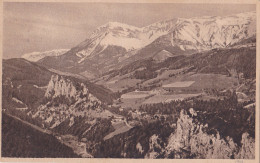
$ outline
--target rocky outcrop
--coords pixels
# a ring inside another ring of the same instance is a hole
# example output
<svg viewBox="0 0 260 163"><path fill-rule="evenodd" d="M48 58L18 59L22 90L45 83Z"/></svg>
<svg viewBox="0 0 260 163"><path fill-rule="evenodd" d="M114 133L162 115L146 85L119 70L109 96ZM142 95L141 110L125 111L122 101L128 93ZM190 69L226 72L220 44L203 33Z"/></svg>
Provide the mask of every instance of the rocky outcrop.
<svg viewBox="0 0 260 163"><path fill-rule="evenodd" d="M208 126L194 121L193 117L196 116L195 110L191 109L187 112L182 110L179 118L177 122L177 128L175 132L170 135L166 149L166 157L183 158L191 157L195 158L218 159L227 159L231 158L244 159L250 159L254 158L254 143L255 143L253 138L249 137L249 134L245 133L242 136L242 142L241 140L242 147L240 147L235 143L234 143L233 139L229 137L222 138L218 132L216 135L210 135L204 132Z"/></svg>
<svg viewBox="0 0 260 163"><path fill-rule="evenodd" d="M153 159L158 157L160 154L164 152L164 148L162 146L163 142L162 141L159 137L159 136L154 134L154 135L151 136L149 140L149 150L145 156L145 158Z"/></svg>
<svg viewBox="0 0 260 163"><path fill-rule="evenodd" d="M85 84L81 83L77 83L77 85L68 79L66 79L62 76L57 75L53 75L50 80L45 93L45 97L48 98L53 98L61 96L64 96L68 98L74 98L78 103L78 101L82 101L82 99L84 99L88 101L91 101L96 103L101 104L101 101L95 97L95 96L90 93Z"/></svg>
<svg viewBox="0 0 260 163"><path fill-rule="evenodd" d="M69 97L76 96L77 92L76 88L75 87L71 82L71 81L62 77L57 75L53 75L50 80L46 90L45 97L56 97L62 95Z"/></svg>
<svg viewBox="0 0 260 163"><path fill-rule="evenodd" d="M63 122L68 119L69 121L68 127L71 127L74 123L74 117L83 116L88 115L92 110L93 114L98 114L102 109L101 105L101 101L91 94L84 83L77 83L58 75L53 75L50 80L45 93L45 103L39 106L36 113L33 114L33 118L38 117L41 119L52 128L56 127Z"/></svg>
<svg viewBox="0 0 260 163"><path fill-rule="evenodd" d="M254 139L250 137L248 133L244 133L242 136L242 138L241 142L242 146L239 151L239 152L236 156L235 158L238 159L253 159L255 156L255 141Z"/></svg>

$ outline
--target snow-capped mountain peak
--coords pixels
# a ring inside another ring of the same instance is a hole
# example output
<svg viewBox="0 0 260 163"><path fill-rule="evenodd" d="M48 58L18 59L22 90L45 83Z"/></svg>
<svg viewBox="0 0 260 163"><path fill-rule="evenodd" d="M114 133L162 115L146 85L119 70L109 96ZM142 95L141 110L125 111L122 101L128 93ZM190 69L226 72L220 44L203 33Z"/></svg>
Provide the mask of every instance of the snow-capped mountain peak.
<svg viewBox="0 0 260 163"><path fill-rule="evenodd" d="M87 58L96 52L100 54L103 50L109 46L118 46L123 48L127 51L131 51L134 50L139 49L149 44L159 37L168 33L173 28L176 21L175 19L171 19L173 20L158 22L141 28L126 24L117 22L109 22L97 28L86 41L82 42L79 46L81 50L75 54L80 58L79 63L83 62ZM98 48L98 52L96 50Z"/></svg>
<svg viewBox="0 0 260 163"><path fill-rule="evenodd" d="M249 37L256 33L255 26L255 22L256 16L255 12L249 12L226 16L208 16L189 18L178 18L157 22L141 28L126 24L117 22L109 22L97 28L88 39L79 45L79 50L76 54L79 59L78 63L81 63L88 58L91 58L102 53L108 46L115 46L124 48L127 52L140 49L150 44L161 36L169 34L171 35L172 46L176 46L184 51L189 50L194 50L199 51L208 50L214 48L221 48L229 46L241 40Z"/></svg>
<svg viewBox="0 0 260 163"><path fill-rule="evenodd" d="M218 16L209 16L190 18L189 19L181 18L177 19L176 27L173 32L173 44L179 46L184 50L190 49L194 49L199 51L204 50L208 50L214 48L221 48L229 46L243 39L250 37L256 33L256 16L255 12L248 12L246 13L242 13L234 15L226 16L222 17Z"/></svg>
<svg viewBox="0 0 260 163"><path fill-rule="evenodd" d="M56 50L52 50L43 52L35 52L29 53L22 55L22 59L23 58L30 61L35 62L36 62L45 57L50 56L58 56L63 54L67 52L68 51L70 50L68 49L54 49Z"/></svg>
<svg viewBox="0 0 260 163"><path fill-rule="evenodd" d="M256 16L255 12L246 12L248 13L243 13L221 17L222 16L208 16L189 18L183 18L173 19L157 22L141 28L126 24L117 22L109 22L99 27L95 30L87 41L88 42L87 46L76 54L82 58L86 58L91 55L98 46L99 45L100 52L109 46L119 46L124 48L128 51L141 48L151 43L156 39L163 35L173 33L173 46L179 46L182 50L192 49L200 51L202 50L206 50L217 47L224 47L232 44L240 40L251 36L256 33L255 28L255 22Z"/></svg>
<svg viewBox="0 0 260 163"><path fill-rule="evenodd" d="M77 66L84 74L97 74L112 70L120 63L131 62L137 58L151 57L156 53L164 49L173 54L177 53L184 54L189 54L201 51L204 51L216 48L225 48L233 45L245 39L250 38L256 34L256 12L246 12L248 13L243 13L225 16L208 16L189 18L177 18L158 22L142 27L137 27L122 23L116 22L109 22L99 27L83 42L71 49L71 51L65 54L63 58L67 62L59 66L51 66L58 69L61 67L69 72L74 72ZM162 55L166 58L168 57L167 53L159 53ZM48 65L50 61L47 59L44 63Z"/></svg>

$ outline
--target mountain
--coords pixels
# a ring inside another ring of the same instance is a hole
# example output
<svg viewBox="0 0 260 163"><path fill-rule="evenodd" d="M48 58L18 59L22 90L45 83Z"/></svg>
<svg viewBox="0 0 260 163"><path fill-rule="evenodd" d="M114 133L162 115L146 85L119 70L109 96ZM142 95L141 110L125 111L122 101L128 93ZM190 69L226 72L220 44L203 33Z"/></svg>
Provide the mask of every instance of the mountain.
<svg viewBox="0 0 260 163"><path fill-rule="evenodd" d="M141 28L116 22L110 22L97 28L90 36L90 37L63 55L56 57L46 57L38 61L38 63L48 68L51 68L66 72L76 73L89 78L94 78L102 74L117 68L119 64L123 65L144 57L153 55L162 50L166 50L171 53L186 54L218 48L223 48L228 47L244 39L246 39L256 34L256 12L248 12L234 15L219 17L221 16L208 16L185 19L181 18L158 22Z"/></svg>
<svg viewBox="0 0 260 163"><path fill-rule="evenodd" d="M2 102L3 106L3 111L7 113L18 117L40 127L56 127L61 123L71 118L72 117L76 119L80 116L88 115L90 117L107 117L110 113L105 110L107 104L111 104L116 95L109 90L103 87L84 80L68 76L62 76L49 71L47 69L27 60L26 59L13 59L3 60L3 90L2 94L3 100Z"/></svg>
<svg viewBox="0 0 260 163"><path fill-rule="evenodd" d="M3 113L4 113L22 122L13 122L5 117L4 122L6 122L5 127L4 142L5 156L38 157L48 156L59 157L64 157L67 151L69 155L66 157L93 157L86 152L86 143L82 142L79 147L78 137L86 137L90 140L101 141L107 135L115 130L111 123L113 116L122 120L123 116L116 115L107 109L108 104L111 104L116 97L116 95L102 86L97 85L85 80L72 77L59 75L48 70L32 62L19 58L3 60L3 90L2 94L3 100ZM49 144L43 146L34 152L33 149L41 144L40 140L49 140L54 143L61 152L51 152L38 153L49 149ZM8 134L12 134L12 138L14 138L15 142L30 141L24 143L24 146L18 146L18 150L14 149ZM31 134L28 134L19 130L15 131L15 123L19 123L19 125ZM30 139L30 136L39 136L39 140ZM34 126L39 131L34 131L30 126ZM15 138L16 135L21 135L21 138ZM49 134L47 137L45 133ZM65 135L72 135L68 137ZM13 123L13 125L7 123ZM9 125L10 129L7 129Z"/></svg>
<svg viewBox="0 0 260 163"><path fill-rule="evenodd" d="M52 68L67 72L77 73L81 75L85 76L89 78L93 78L100 74L109 70L107 66L112 66L117 64L118 62L127 58L134 54L136 50L141 48L147 45L153 41L160 36L168 33L176 21L175 19L170 21L165 21L153 24L144 28L139 28L124 24L116 22L110 22L98 28L93 32L89 38L63 55L55 58L53 57L46 57L39 61L38 63L48 68Z"/></svg>
<svg viewBox="0 0 260 163"><path fill-rule="evenodd" d="M10 157L29 158L27 157L36 158L34 157L43 158L52 158L54 157L65 158L80 157L74 153L72 149L58 141L53 135L49 135L41 132L22 122L4 113L2 115L2 150L1 157Z"/></svg>
<svg viewBox="0 0 260 163"><path fill-rule="evenodd" d="M14 105L17 105L17 100L21 101L29 108L33 109L37 108L40 104L46 93L46 90L51 79L53 75L59 75L53 72L52 72L41 66L40 66L33 62L28 61L24 59L17 58L13 59L3 60L3 96L6 98L3 98L3 106L6 108L10 108ZM68 79L74 83L84 83L85 87L89 89L90 93L93 94L103 102L106 103L111 103L114 97L110 90L107 89L102 86L94 84L88 81L70 76L65 76L61 77Z"/></svg>
<svg viewBox="0 0 260 163"><path fill-rule="evenodd" d="M127 51L129 51L141 48L149 44L159 37L163 35L168 33L175 25L176 19L171 19L173 20L159 22L146 27L140 28L133 26L116 22L110 22L98 28L91 34L90 38L78 45L77 48L80 50L76 54L79 58L83 58L79 62L79 63L88 57L91 57L91 55L95 55L94 51L97 47L98 49L97 53L100 53L109 46L116 46L124 48Z"/></svg>
<svg viewBox="0 0 260 163"><path fill-rule="evenodd" d="M89 109L101 112L102 110L102 102L98 99L92 94L90 93L85 84L76 82L58 75L53 75L50 80L47 86L41 105L34 111L27 113L33 116L31 117L42 119L46 125L48 125L51 129L57 126L64 121L69 117L74 117L80 116L77 114L90 113ZM60 111L55 114L52 114L53 111Z"/></svg>
<svg viewBox="0 0 260 163"><path fill-rule="evenodd" d="M175 19L159 22L146 27L140 28L116 22L111 22L100 27L86 40L61 56L47 56L36 62L31 62L22 58L16 59L3 60L3 113L21 121L38 130L53 136L61 143L73 149L74 153L82 157L109 158L182 158L255 159L255 110L256 78L256 51L255 12L220 17L207 17L184 19ZM83 75L94 80L89 81Z"/></svg>
<svg viewBox="0 0 260 163"><path fill-rule="evenodd" d="M158 62L160 62L164 61L169 58L175 56L173 54L165 50L163 50L161 51L155 55L154 55L153 59Z"/></svg>
<svg viewBox="0 0 260 163"><path fill-rule="evenodd" d="M41 100L44 95L44 89L51 77L52 73L45 68L37 65L36 63L31 62L24 59L15 58L13 59L3 60L3 73L2 77L3 87L3 108L7 109L12 108L34 108L38 106ZM21 101L19 102L22 106L17 104L17 101Z"/></svg>
<svg viewBox="0 0 260 163"><path fill-rule="evenodd" d="M177 55L168 51L164 50L157 52L155 51L153 55L143 59L137 59L127 64L122 64L118 69L108 72L101 77L94 80L92 80L99 84L104 85L108 88L116 92L130 92L134 90L147 91L161 88L165 85L179 81L195 81L188 89L193 91L203 89L225 89L229 87L237 85L239 80L240 84L244 79L248 79L252 82L255 77L256 63L256 44L255 36L252 37L237 43L233 46L226 48L218 48L207 51L200 52L189 55ZM245 91L250 98L254 98L254 93ZM185 92L183 87L181 92ZM225 79L225 83L221 81Z"/></svg>
<svg viewBox="0 0 260 163"><path fill-rule="evenodd" d="M173 33L173 44L177 44L180 48L184 50L188 49L207 50L215 48L223 48L231 45L237 42L250 37L256 34L256 12L249 12L247 13L242 13L234 15L219 17L215 16L211 17L205 17L186 19L180 19L178 20L176 28Z"/></svg>
<svg viewBox="0 0 260 163"><path fill-rule="evenodd" d="M22 55L21 59L22 58L23 58L29 61L36 62L43 58L48 57L46 56L51 56L56 57L61 55L67 52L68 51L70 50L68 49L56 49L54 50L42 52L35 52L29 53Z"/></svg>

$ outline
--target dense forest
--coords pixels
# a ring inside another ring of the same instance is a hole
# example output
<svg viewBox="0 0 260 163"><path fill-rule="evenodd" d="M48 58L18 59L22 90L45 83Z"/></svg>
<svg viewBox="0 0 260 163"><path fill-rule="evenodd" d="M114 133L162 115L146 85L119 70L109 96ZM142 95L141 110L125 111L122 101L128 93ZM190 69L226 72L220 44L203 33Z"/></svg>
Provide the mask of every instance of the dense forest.
<svg viewBox="0 0 260 163"><path fill-rule="evenodd" d="M105 158L109 157L110 158L144 158L145 154L148 152L149 148L149 139L152 135L157 134L158 136L159 134L162 139L160 143L162 148L165 148L165 144L166 140L174 130L169 124L159 120L152 123L142 124L144 125L137 126L127 132L117 135L112 138L105 141L101 141L97 147L97 150L93 152L94 157L101 158L105 157ZM136 147L136 143L140 143L142 147L143 151L144 152L140 152ZM159 150L161 149L156 149Z"/></svg>
<svg viewBox="0 0 260 163"><path fill-rule="evenodd" d="M124 66L119 70L114 70L109 74L111 79L117 75L124 75L133 72L131 78L146 80L156 78L159 73L155 72L165 68L173 70L174 69L178 69L191 68L186 73L189 71L193 71L201 73L208 73L228 75L231 76L230 71L234 70L238 73L243 73L246 79L250 79L255 78L256 72L256 48L249 48L243 47L245 48L221 49L216 49L210 50L206 52L195 53L191 55L187 56L183 55L179 55L169 58L162 62L158 63L154 62L152 58L138 60L130 64Z"/></svg>
<svg viewBox="0 0 260 163"><path fill-rule="evenodd" d="M41 158L45 157L54 158L61 157L59 158L66 157L80 157L74 153L72 149L60 143L54 136L43 133L27 125L22 123L15 119L3 113L2 116L2 157L25 157L23 158L32 157L36 157Z"/></svg>
<svg viewBox="0 0 260 163"><path fill-rule="evenodd" d="M190 114L188 110L192 108L197 112L197 116L193 117L193 123L208 125L204 132L216 136L218 131L221 138L225 139L228 137L232 138L237 145L241 148L241 142L242 134L246 132L253 138L255 137L255 110L245 109L243 108L243 104L237 102L237 97L235 93L231 91L229 96L221 100L213 100L205 101L194 98L181 101L175 101L168 103L164 103L144 105L140 106L139 111L145 114L152 116L158 115L159 117L150 122L146 118L140 119L141 123L125 133L119 134L108 140L99 142L96 152L93 152L94 157L129 158L143 158L149 149L149 140L152 135L159 135L159 140L160 148L154 148L158 153L162 153L157 158L163 157L164 153L160 150L165 148L170 134L175 132L176 126L172 124L176 124L181 110L186 110L186 114ZM142 147L143 152L139 151L136 146L139 142Z"/></svg>
<svg viewBox="0 0 260 163"><path fill-rule="evenodd" d="M237 96L235 92L230 92L230 96L226 97L222 100L218 99L219 100L212 100L208 101L200 100L195 98L193 99L189 99L181 101L173 101L169 103L164 103L144 105L140 106L139 110L146 113L151 115L158 114L173 115L177 118L181 109L187 110L190 108L192 108L198 112L198 115L195 120L204 124L208 124L209 131L206 131L211 134L214 133L215 135L218 130L223 137L229 136L232 137L237 144L240 144L242 134L245 132L249 133L251 137L255 138L255 110L245 109L243 108L243 104L237 102Z"/></svg>

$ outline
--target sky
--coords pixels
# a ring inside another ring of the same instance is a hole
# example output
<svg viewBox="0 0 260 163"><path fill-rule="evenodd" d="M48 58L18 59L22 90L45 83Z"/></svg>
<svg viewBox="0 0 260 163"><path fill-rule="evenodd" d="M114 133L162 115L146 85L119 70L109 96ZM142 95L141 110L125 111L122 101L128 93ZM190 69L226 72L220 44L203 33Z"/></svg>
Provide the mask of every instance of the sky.
<svg viewBox="0 0 260 163"><path fill-rule="evenodd" d="M176 18L186 18L202 16L222 16L257 10L256 9L255 5L237 4L147 4L107 3L68 3L54 2L50 3L42 2L35 3L29 2L5 2L4 5L3 40L3 58L17 58L22 56L23 54L38 51L45 51L55 49L70 49L86 39L96 28L111 21L119 22L140 27L146 26L158 21Z"/></svg>

